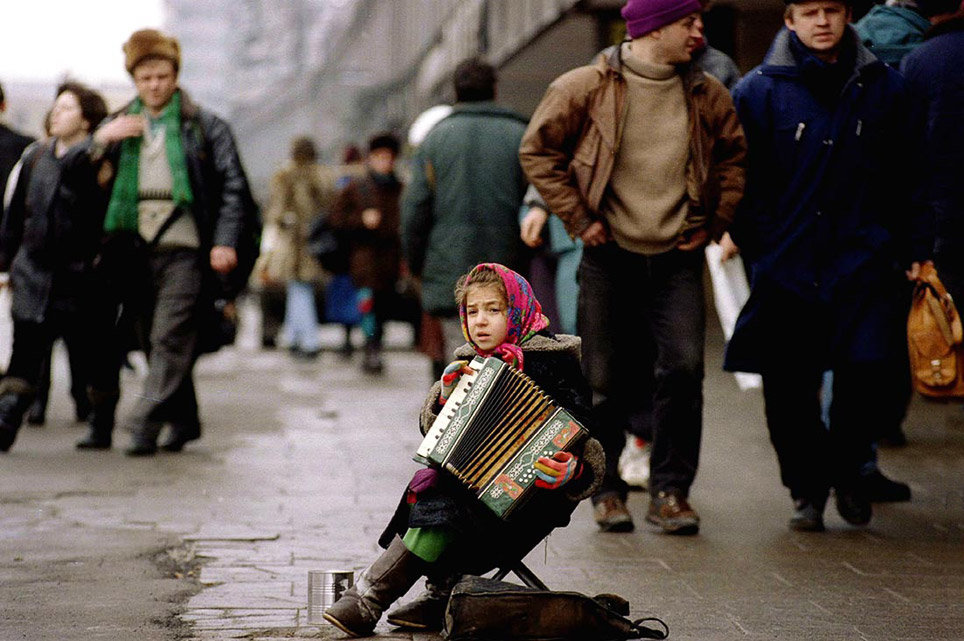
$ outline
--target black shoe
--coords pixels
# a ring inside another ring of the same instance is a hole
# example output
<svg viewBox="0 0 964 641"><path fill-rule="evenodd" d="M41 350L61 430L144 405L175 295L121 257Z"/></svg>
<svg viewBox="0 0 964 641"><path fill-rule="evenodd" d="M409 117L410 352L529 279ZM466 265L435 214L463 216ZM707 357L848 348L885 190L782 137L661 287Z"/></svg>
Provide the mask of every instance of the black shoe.
<svg viewBox="0 0 964 641"><path fill-rule="evenodd" d="M160 445L160 449L166 452L175 453L181 451L186 443L200 438L201 434L200 424L188 428L172 427L170 436Z"/></svg>
<svg viewBox="0 0 964 641"><path fill-rule="evenodd" d="M154 442L142 440L135 438L132 441L132 445L125 450L125 455L133 457L143 457L152 456L157 453L157 446Z"/></svg>
<svg viewBox="0 0 964 641"><path fill-rule="evenodd" d="M292 357L298 360L311 361L315 360L320 355L321 349L316 349L306 350L295 346L289 347L289 352Z"/></svg>
<svg viewBox="0 0 964 641"><path fill-rule="evenodd" d="M872 503L889 502L905 502L911 500L911 490L908 484L890 479L883 474L878 468L871 473L861 476L859 483L860 490Z"/></svg>
<svg viewBox="0 0 964 641"><path fill-rule="evenodd" d="M338 351L340 358L344 360L351 360L354 354L354 346L350 341L346 341Z"/></svg>
<svg viewBox="0 0 964 641"><path fill-rule="evenodd" d="M87 436L76 442L75 447L81 450L107 450L111 448L112 444L112 439L110 434L106 435L107 436L96 434L92 431Z"/></svg>
<svg viewBox="0 0 964 641"><path fill-rule="evenodd" d="M840 516L851 525L861 526L869 523L872 516L872 507L870 501L857 485L849 487L836 487L834 491L836 508Z"/></svg>
<svg viewBox="0 0 964 641"><path fill-rule="evenodd" d="M825 502L819 502L808 499L798 499L794 501L794 513L789 522L789 528L794 531L813 532L820 532L824 531L823 513Z"/></svg>
<svg viewBox="0 0 964 641"><path fill-rule="evenodd" d="M362 371L367 374L381 374L384 370L384 364L379 350L370 349L366 349L362 364Z"/></svg>
<svg viewBox="0 0 964 641"><path fill-rule="evenodd" d="M0 452L8 452L15 440L18 430L2 424L0 424Z"/></svg>
<svg viewBox="0 0 964 641"><path fill-rule="evenodd" d="M45 407L35 403L30 408L25 418L26 422L30 425L38 427L45 425Z"/></svg>

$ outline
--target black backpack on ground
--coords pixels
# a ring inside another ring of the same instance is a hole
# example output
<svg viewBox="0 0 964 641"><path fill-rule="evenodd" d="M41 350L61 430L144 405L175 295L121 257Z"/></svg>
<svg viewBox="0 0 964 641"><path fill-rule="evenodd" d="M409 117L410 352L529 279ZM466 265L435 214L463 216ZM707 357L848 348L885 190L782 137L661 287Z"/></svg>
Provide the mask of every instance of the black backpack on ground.
<svg viewBox="0 0 964 641"><path fill-rule="evenodd" d="M448 641L603 641L619 641L629 639L665 639L668 635L668 627L660 619L653 617L633 621L628 618L629 606L625 599L614 595L599 595L592 598L576 592L559 592L537 589L474 576L465 576L453 589L447 606L442 637ZM643 622L655 622L663 629L655 629L643 626Z"/></svg>

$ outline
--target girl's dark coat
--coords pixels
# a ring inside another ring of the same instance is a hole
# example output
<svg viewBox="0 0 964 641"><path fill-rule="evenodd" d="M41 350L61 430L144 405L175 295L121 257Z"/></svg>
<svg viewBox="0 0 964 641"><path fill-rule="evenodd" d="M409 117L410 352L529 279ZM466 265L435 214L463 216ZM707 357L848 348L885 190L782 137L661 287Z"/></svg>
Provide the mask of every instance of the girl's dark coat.
<svg viewBox="0 0 964 641"><path fill-rule="evenodd" d="M572 512L580 500L591 495L601 481L605 468L605 458L599 441L589 438L573 452L584 462L582 476L557 490L534 489L523 509L508 521L501 521L475 498L471 496L450 476L442 473L437 486L419 495L416 503L409 507L404 496L379 542L385 547L395 535L402 536L409 527L446 527L457 533L458 547L448 551L440 560L459 572L476 574L519 560L553 529L568 524ZM524 344L524 372L558 404L568 410L588 429L592 429L589 417L591 391L581 372L578 357L580 342L576 337L564 335L555 336L546 332L535 336ZM425 434L442 408L438 403L440 384L436 383L427 397L420 420L421 431ZM458 358L470 359L476 354L468 344L456 351Z"/></svg>

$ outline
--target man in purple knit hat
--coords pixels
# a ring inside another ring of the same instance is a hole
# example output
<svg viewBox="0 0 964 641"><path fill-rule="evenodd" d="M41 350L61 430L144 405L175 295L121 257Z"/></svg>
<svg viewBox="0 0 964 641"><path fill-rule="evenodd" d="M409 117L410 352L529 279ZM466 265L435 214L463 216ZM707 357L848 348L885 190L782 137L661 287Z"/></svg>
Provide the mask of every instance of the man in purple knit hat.
<svg viewBox="0 0 964 641"><path fill-rule="evenodd" d="M567 227L570 237L583 239L585 249L579 271L578 331L583 340L583 369L594 390L594 422L603 432L597 436L606 449L607 469L602 489L593 498L595 520L604 532L631 532L633 520L625 505L627 487L616 470L631 412L641 395L652 395L653 423L649 509L645 519L670 534L697 534L700 518L687 501L698 465L702 427L704 312L702 277L704 244L723 235L743 194L746 142L726 87L689 63L702 35L699 0L629 0L622 10L630 40L588 66L573 70L553 81L531 120L520 148L520 160L528 178ZM652 376L633 377L642 367L652 371Z"/></svg>

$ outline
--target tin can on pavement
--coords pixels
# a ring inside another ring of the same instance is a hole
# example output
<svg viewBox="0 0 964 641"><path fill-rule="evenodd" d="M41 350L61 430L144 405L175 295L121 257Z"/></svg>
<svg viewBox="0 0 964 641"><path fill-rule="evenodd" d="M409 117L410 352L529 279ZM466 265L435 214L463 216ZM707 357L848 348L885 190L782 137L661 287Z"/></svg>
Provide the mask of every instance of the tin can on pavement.
<svg viewBox="0 0 964 641"><path fill-rule="evenodd" d="M308 611L307 620L308 624L326 624L323 615L324 611L334 604L354 582L354 571L348 570L319 570L315 571L308 571Z"/></svg>

